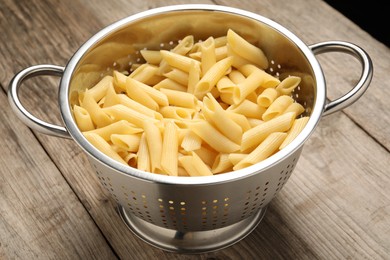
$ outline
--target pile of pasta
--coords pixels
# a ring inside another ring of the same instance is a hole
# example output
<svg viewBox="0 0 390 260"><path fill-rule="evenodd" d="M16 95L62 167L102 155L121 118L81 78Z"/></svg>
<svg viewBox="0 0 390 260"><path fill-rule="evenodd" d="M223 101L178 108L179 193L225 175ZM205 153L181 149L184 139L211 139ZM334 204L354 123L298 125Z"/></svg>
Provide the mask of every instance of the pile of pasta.
<svg viewBox="0 0 390 260"><path fill-rule="evenodd" d="M191 34L183 38L170 50L140 50L144 63L134 64L129 72L113 71L113 75L106 75L94 86L79 93L78 104L73 105L73 109L75 121L87 140L103 153L115 160L143 171L174 176L205 176L243 169L264 160L285 147L299 134L310 117L302 115L306 108L292 99L292 92L300 84L301 78L296 76L288 76L282 80L264 71L270 66L267 58L261 49L246 40L230 28L225 36L217 37L195 42L194 38Z"/></svg>

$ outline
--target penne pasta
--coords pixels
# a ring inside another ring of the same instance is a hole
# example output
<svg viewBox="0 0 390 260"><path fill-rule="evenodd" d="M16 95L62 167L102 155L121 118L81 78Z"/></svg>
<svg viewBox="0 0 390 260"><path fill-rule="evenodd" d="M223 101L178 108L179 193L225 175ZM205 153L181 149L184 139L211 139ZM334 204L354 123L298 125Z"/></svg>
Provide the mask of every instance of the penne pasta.
<svg viewBox="0 0 390 260"><path fill-rule="evenodd" d="M145 131L141 136L139 147L139 149L137 153L137 168L140 170L148 172L151 172L150 161L149 151L146 139L146 136Z"/></svg>
<svg viewBox="0 0 390 260"><path fill-rule="evenodd" d="M105 96L107 88L109 87L109 85L112 81L113 77L109 75L107 75L103 77L98 83L88 90L89 94L93 97L93 99L97 102L103 98Z"/></svg>
<svg viewBox="0 0 390 260"><path fill-rule="evenodd" d="M186 35L174 45L172 40L171 50L151 50L137 46L142 57L135 63L129 63L130 55L119 60L121 71L113 70L111 75L101 76L98 82L89 89L71 92L71 103L75 122L87 140L104 154L124 164L143 171L171 176L187 177L192 176L207 176L242 169L262 161L287 146L300 134L310 117L305 115L306 107L293 99L298 96L293 93L302 80L297 74L290 75L285 72L274 76L264 70L268 67L268 60L261 49L230 29L222 37L209 37L195 42L194 35Z"/></svg>
<svg viewBox="0 0 390 260"><path fill-rule="evenodd" d="M226 153L238 151L241 147L239 145L230 140L213 127L211 124L206 121L201 121L197 122L192 122L188 124L188 128L196 134L204 141L212 147L215 151Z"/></svg>
<svg viewBox="0 0 390 260"><path fill-rule="evenodd" d="M285 95L281 95L283 96L279 96L267 109L264 113L263 112L262 118L264 121L268 121L282 114L294 101L292 97Z"/></svg>
<svg viewBox="0 0 390 260"><path fill-rule="evenodd" d="M124 150L130 152L134 152L138 151L139 147L140 141L141 136L138 134L111 134L110 137L111 142L115 145Z"/></svg>
<svg viewBox="0 0 390 260"><path fill-rule="evenodd" d="M152 173L163 169L161 167L162 145L162 138L160 130L158 126L152 122L146 119L143 123L143 128L145 132L145 136L149 154L151 169Z"/></svg>
<svg viewBox="0 0 390 260"><path fill-rule="evenodd" d="M244 115L245 117L252 118L261 119L266 109L257 105L257 104L248 100L244 100L244 101L238 104L234 104L230 106L227 110L238 114Z"/></svg>
<svg viewBox="0 0 390 260"><path fill-rule="evenodd" d="M194 90L194 94L200 99L214 87L221 78L225 75L232 64L232 58L228 57L214 64L203 76L196 85Z"/></svg>
<svg viewBox="0 0 390 260"><path fill-rule="evenodd" d="M158 90L164 89L177 90L175 91L187 92L187 88L179 83L171 79L167 78L154 85L153 88L154 88Z"/></svg>
<svg viewBox="0 0 390 260"><path fill-rule="evenodd" d="M108 117L108 114L111 121L112 119L112 122L116 122L121 120L125 120L139 127L143 127L143 122L146 121L154 122L158 122L158 120L141 113L137 112L137 111L120 104L109 107L101 109Z"/></svg>
<svg viewBox="0 0 390 260"><path fill-rule="evenodd" d="M183 71L188 72L190 71L191 65L192 62L199 63L199 61L197 61L191 58L179 54L164 50L159 51L161 52L163 59L167 64L175 68L179 69ZM162 73L166 73L166 71L162 69Z"/></svg>
<svg viewBox="0 0 390 260"><path fill-rule="evenodd" d="M278 96L278 92L276 89L272 88L266 88L257 98L257 104L261 107L268 108L274 101Z"/></svg>
<svg viewBox="0 0 390 260"><path fill-rule="evenodd" d="M187 131L181 143L181 147L186 151L194 151L200 149L202 144L202 139L192 131Z"/></svg>
<svg viewBox="0 0 390 260"><path fill-rule="evenodd" d="M230 170L232 170L233 166L232 162L229 159L229 154L220 153L216 158L212 166L211 170L213 174L217 173L226 172Z"/></svg>
<svg viewBox="0 0 390 260"><path fill-rule="evenodd" d="M291 128L287 134L287 136L284 141L280 146L279 148L280 150L287 146L287 145L293 141L296 137L303 129L306 125L309 119L309 117L305 116L307 117L302 117L295 120Z"/></svg>
<svg viewBox="0 0 390 260"><path fill-rule="evenodd" d="M175 125L172 121L168 121L165 125L164 130L162 148L161 160L161 164L162 170L169 175L174 176L178 176L178 133Z"/></svg>
<svg viewBox="0 0 390 260"><path fill-rule="evenodd" d="M265 122L247 131L243 134L241 145L241 152L253 147L257 146L261 142L270 134L274 132L284 132L288 131L291 127L295 119L295 113L290 112Z"/></svg>
<svg viewBox="0 0 390 260"><path fill-rule="evenodd" d="M290 76L281 81L280 83L276 88L276 89L280 94L281 95L290 95L293 90L298 86L301 81L301 78L296 76Z"/></svg>
<svg viewBox="0 0 390 260"><path fill-rule="evenodd" d="M261 49L255 46L247 41L235 32L233 30L229 29L227 33L227 41L228 45L232 48L235 53L254 64L255 64L261 68L265 69L268 68L268 60L267 58Z"/></svg>
<svg viewBox="0 0 390 260"><path fill-rule="evenodd" d="M133 100L151 109L152 110L157 111L159 107L158 103L150 96L141 89L138 83L141 83L129 77L127 77L126 82L126 91L128 96Z"/></svg>
<svg viewBox="0 0 390 260"><path fill-rule="evenodd" d="M112 118L107 115L104 111L97 103L93 96L93 93L90 93L88 89L84 94L83 103L82 101L81 107L85 109L89 114L94 124L98 127L102 127L110 124L114 122L113 121Z"/></svg>
<svg viewBox="0 0 390 260"><path fill-rule="evenodd" d="M159 65L162 59L162 55L161 55L160 51L152 50L141 50L140 53L141 55L148 64Z"/></svg>
<svg viewBox="0 0 390 260"><path fill-rule="evenodd" d="M237 144L241 144L242 132L242 128L233 120L229 116L226 111L222 109L217 101L213 97L210 93L203 100L203 104L204 104L202 109L205 116L206 120L213 124L222 134Z"/></svg>
<svg viewBox="0 0 390 260"><path fill-rule="evenodd" d="M118 154L102 137L97 134L93 133L83 133L84 137L101 152L103 153L109 157L117 161L126 165L128 164L118 155Z"/></svg>
<svg viewBox="0 0 390 260"><path fill-rule="evenodd" d="M178 69L173 68L173 69L168 72L162 75L165 76L167 78L176 82L183 86L187 86L188 85L189 77L189 73L187 73Z"/></svg>
<svg viewBox="0 0 390 260"><path fill-rule="evenodd" d="M214 39L213 37L209 37L208 39L200 44L201 54L201 69L203 74L204 74L216 63L215 44Z"/></svg>
<svg viewBox="0 0 390 260"><path fill-rule="evenodd" d="M76 123L81 131L87 131L91 130L96 128L95 127L92 120L90 115L87 110L79 106L75 105L73 107L73 112L75 119Z"/></svg>
<svg viewBox="0 0 390 260"><path fill-rule="evenodd" d="M160 108L160 110L159 111L164 118L169 118L181 120L189 120L193 118L196 112L195 109L186 108L182 107L174 106L167 106Z"/></svg>
<svg viewBox="0 0 390 260"><path fill-rule="evenodd" d="M279 149L279 147L284 140L286 138L287 134L282 132L273 132L254 150L249 154L242 160L233 167L233 170L237 170L251 166L255 164L264 160L274 153Z"/></svg>
<svg viewBox="0 0 390 260"><path fill-rule="evenodd" d="M162 88L159 90L167 97L169 104L170 105L188 108L195 109L197 106L198 101L195 96L189 93L180 91Z"/></svg>
<svg viewBox="0 0 390 260"><path fill-rule="evenodd" d="M138 134L143 132L143 129L132 124L125 120L121 120L116 122L115 122L104 127L99 128L87 131L84 133L92 133L97 134L102 137L105 141L109 141L111 139L111 135L116 134L125 135L129 135Z"/></svg>

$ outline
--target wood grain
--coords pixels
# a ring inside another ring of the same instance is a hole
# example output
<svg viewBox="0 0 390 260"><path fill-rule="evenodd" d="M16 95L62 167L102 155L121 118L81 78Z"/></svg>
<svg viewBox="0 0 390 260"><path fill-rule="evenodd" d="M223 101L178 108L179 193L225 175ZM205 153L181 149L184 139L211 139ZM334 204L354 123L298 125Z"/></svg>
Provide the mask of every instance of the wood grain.
<svg viewBox="0 0 390 260"><path fill-rule="evenodd" d="M230 259L390 259L390 195L388 191L390 160L389 150L390 140L389 88L390 53L388 49L339 13L320 0L270 1L203 1L92 1L77 0L69 4L64 1L19 1L5 0L0 5L1 36L0 55L0 84L5 91L10 80L17 71L30 65L44 63L64 65L81 44L100 29L123 17L151 8L170 4L193 3L221 4L244 9L266 16L284 25L308 44L329 40L344 40L358 44L370 54L374 63L374 76L371 86L361 99L347 109L323 118L306 144L294 173L281 192L271 203L261 224L241 242L220 251L198 255L185 255L166 252L148 245L130 232L117 214L115 203L101 186L84 153L74 141L57 138L31 131L16 118L7 103L4 91L0 97L1 118L0 122L2 154L0 161L0 211L0 258L11 259ZM39 117L50 122L62 124L58 109L57 96L58 79L44 77L27 81L21 93L25 106ZM332 100L340 96L355 84L360 74L359 65L348 56L331 53L319 56L328 84L328 98Z"/></svg>

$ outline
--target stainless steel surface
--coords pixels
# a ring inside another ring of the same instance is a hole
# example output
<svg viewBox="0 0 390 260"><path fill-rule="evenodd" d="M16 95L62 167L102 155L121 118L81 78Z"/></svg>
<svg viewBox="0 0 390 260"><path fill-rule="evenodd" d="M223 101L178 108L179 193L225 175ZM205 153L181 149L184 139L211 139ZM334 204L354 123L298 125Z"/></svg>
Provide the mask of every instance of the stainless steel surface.
<svg viewBox="0 0 390 260"><path fill-rule="evenodd" d="M11 106L14 111L19 118L27 125L31 128L46 134L60 137L71 138L67 131L65 127L56 125L43 121L32 114L25 108L20 100L19 95L19 91L21 86L24 81L32 77L44 75L51 75L61 77L64 70L64 67L57 66L53 65L36 65L24 69L19 72L14 76L9 85L8 92L8 99Z"/></svg>
<svg viewBox="0 0 390 260"><path fill-rule="evenodd" d="M309 47L287 29L271 20L253 13L233 8L215 5L180 5L152 9L123 19L101 30L82 45L69 61L62 75L59 92L59 101L60 109L65 125L65 129L53 126L35 127L36 119L27 122L35 129L65 137L68 132L73 139L86 153L101 183L118 203L133 224L148 222L148 235L141 232L137 234L150 243L171 250L182 250L174 239L170 247L167 246L167 236L161 235L160 229L169 230L169 233L181 232L187 234L209 234L216 230L230 230L238 223L244 223L254 219L280 191L291 175L298 161L304 143L314 130L325 110L329 113L347 106L360 97L362 90L368 86L371 73L365 73L362 77L364 83L349 94L348 103L343 97L326 105L326 87L323 73L313 51L329 51L320 44ZM289 75L299 75L303 80L293 95L294 99L306 107L305 115L309 115L310 119L303 131L285 148L269 158L255 165L237 171L206 177L176 177L144 172L121 164L101 153L87 141L79 130L72 116L71 105L77 103L77 91L93 85L103 77L115 70L127 70L131 63L140 61L139 50L144 48L157 49L169 47L169 42L179 40L190 33L198 40L225 35L228 29L232 29L264 50L270 62L269 72L283 79ZM190 251L195 247L197 252L208 251L210 247L202 246L198 243L192 247L187 245ZM237 241L224 236L223 247ZM372 63L364 62L364 71L372 71ZM357 50L344 47L349 52ZM11 95L11 101L16 95Z"/></svg>
<svg viewBox="0 0 390 260"><path fill-rule="evenodd" d="M122 219L133 233L146 242L156 247L169 251L188 254L214 251L222 249L243 239L258 226L266 212L266 207L261 209L250 217L246 218L239 222L225 227L206 231L194 231L184 232L160 227L152 224L139 218L134 216L134 214L126 212L125 208L119 205L118 210Z"/></svg>
<svg viewBox="0 0 390 260"><path fill-rule="evenodd" d="M373 75L373 67L372 62L369 56L363 49L356 45L352 43L336 41L329 41L327 42L323 42L316 44L310 45L309 47L313 52L315 54L319 54L331 52L341 52L349 54L356 58L362 66L362 70L360 78L357 84L347 93L341 97L335 100L331 101L325 105L323 116L331 114L349 106L358 100L362 96L369 86Z"/></svg>

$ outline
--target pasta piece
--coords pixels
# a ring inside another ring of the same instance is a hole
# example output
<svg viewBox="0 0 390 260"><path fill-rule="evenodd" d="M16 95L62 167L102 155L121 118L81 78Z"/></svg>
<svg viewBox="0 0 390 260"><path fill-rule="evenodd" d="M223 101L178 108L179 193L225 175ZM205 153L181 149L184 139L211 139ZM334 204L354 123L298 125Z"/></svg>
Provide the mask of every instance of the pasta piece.
<svg viewBox="0 0 390 260"><path fill-rule="evenodd" d="M119 98L120 104L132 109L149 117L161 120L163 117L160 113L145 106L133 100L126 95L124 94L118 94L117 97Z"/></svg>
<svg viewBox="0 0 390 260"><path fill-rule="evenodd" d="M89 114L94 124L98 127L102 127L111 124L113 121L103 110L97 103L92 94L87 90L84 95L84 97L83 101L81 105Z"/></svg>
<svg viewBox="0 0 390 260"><path fill-rule="evenodd" d="M164 62L165 60L167 64L175 68L179 69L183 71L188 72L190 71L191 65L192 62L199 63L199 61L197 61L191 58L165 50L161 50L162 57ZM162 70L162 73L166 73L166 70Z"/></svg>
<svg viewBox="0 0 390 260"><path fill-rule="evenodd" d="M86 131L93 130L95 127L93 123L90 115L87 110L79 106L75 105L73 107L73 112L75 119L76 123L81 131Z"/></svg>
<svg viewBox="0 0 390 260"><path fill-rule="evenodd" d="M238 70L235 69L231 71L228 75L229 78L233 83L238 84L244 81L247 78Z"/></svg>
<svg viewBox="0 0 390 260"><path fill-rule="evenodd" d="M284 110L284 112L282 113L294 112L296 116L296 117L302 114L305 110L305 108L300 104L296 102L295 102L291 104Z"/></svg>
<svg viewBox="0 0 390 260"><path fill-rule="evenodd" d="M237 88L237 85L232 81L231 80L228 76L223 76L217 83L216 85L219 92L223 93L225 92L232 93L235 88Z"/></svg>
<svg viewBox="0 0 390 260"><path fill-rule="evenodd" d="M276 89L272 88L266 88L257 98L257 104L261 107L268 108L278 96L278 92Z"/></svg>
<svg viewBox="0 0 390 260"><path fill-rule="evenodd" d="M177 131L176 126L172 121L168 121L165 125L163 137L162 149L161 162L161 166L165 173L172 176L178 176L178 135Z"/></svg>
<svg viewBox="0 0 390 260"><path fill-rule="evenodd" d="M202 110L205 116L208 121L213 123L220 132L225 136L237 144L241 144L242 132L242 128L233 120L229 116L226 111L222 109L217 101L213 97L210 93L202 100L204 105Z"/></svg>
<svg viewBox="0 0 390 260"><path fill-rule="evenodd" d="M139 147L140 141L141 136L136 134L112 134L110 137L110 139L112 143L120 148L129 152L134 152L138 151Z"/></svg>
<svg viewBox="0 0 390 260"><path fill-rule="evenodd" d="M251 166L266 159L271 155L276 152L281 144L285 139L287 135L286 133L280 132L273 132L254 150L249 154L241 161L233 167L233 170L237 170Z"/></svg>
<svg viewBox="0 0 390 260"><path fill-rule="evenodd" d="M232 49L238 54L242 57L248 60L252 63L257 65L261 68L265 69L268 68L268 60L267 58L261 49L255 46L247 41L235 32L233 30L229 29L227 33L227 42Z"/></svg>
<svg viewBox="0 0 390 260"><path fill-rule="evenodd" d="M195 87L198 83L200 79L201 75L201 71L200 64L195 62L196 61L191 61L190 64L188 79L188 85L187 92L193 94L195 90Z"/></svg>
<svg viewBox="0 0 390 260"><path fill-rule="evenodd" d="M184 156L179 158L179 160L184 169L187 171L190 176L208 176L213 175L210 169L200 158L197 154L193 152L191 156Z"/></svg>
<svg viewBox="0 0 390 260"><path fill-rule="evenodd" d="M214 38L213 37L209 37L206 41L204 41L200 44L201 54L201 69L203 74L204 74L216 63L215 46Z"/></svg>
<svg viewBox="0 0 390 260"><path fill-rule="evenodd" d="M233 169L233 165L231 161L229 159L229 154L224 154L220 153L216 158L212 166L211 170L213 174L229 171Z"/></svg>
<svg viewBox="0 0 390 260"><path fill-rule="evenodd" d="M290 112L265 122L247 131L243 135L241 145L241 152L253 147L257 146L261 142L270 134L274 132L284 132L290 129L295 119L295 113Z"/></svg>
<svg viewBox="0 0 390 260"><path fill-rule="evenodd" d="M233 93L231 92L221 92L220 95L220 99L225 103L228 105L233 105L234 103L233 97Z"/></svg>
<svg viewBox="0 0 390 260"><path fill-rule="evenodd" d="M159 69L157 66L145 63L141 65L130 74L129 77L133 79L148 85L152 85L156 84L164 78L158 75Z"/></svg>
<svg viewBox="0 0 390 260"><path fill-rule="evenodd" d="M194 43L194 39L193 35L188 35L183 38L183 39L179 41L178 45L175 46L172 50L172 52L178 54L182 55L186 55L193 47Z"/></svg>
<svg viewBox="0 0 390 260"><path fill-rule="evenodd" d="M187 92L187 88L179 83L175 81L168 78L165 79L161 81L157 84L152 87L159 90L163 88L166 89L174 90L183 92Z"/></svg>
<svg viewBox="0 0 390 260"><path fill-rule="evenodd" d="M111 137L111 135L115 134L124 135L129 135L138 134L143 132L143 128L137 127L125 120L121 120L119 121L118 121L103 127L95 129L85 132L86 133L93 133L97 134L102 137L105 141L110 141Z"/></svg>
<svg viewBox="0 0 390 260"><path fill-rule="evenodd" d="M293 90L298 86L301 81L301 78L296 76L290 76L281 81L283 82L281 82L276 88L276 89L280 94L281 95L290 95Z"/></svg>
<svg viewBox="0 0 390 260"><path fill-rule="evenodd" d="M240 67L239 68L240 72L241 72L247 77L254 73L261 75L262 75L262 79L260 83L260 87L267 88L275 88L280 82L280 80L272 75L260 69L252 64L246 64Z"/></svg>
<svg viewBox="0 0 390 260"><path fill-rule="evenodd" d="M126 91L128 96L133 100L153 110L157 111L159 108L159 106L155 100L141 89L139 86L139 81L133 79L129 77L127 77L126 82Z"/></svg>
<svg viewBox="0 0 390 260"><path fill-rule="evenodd" d="M199 136L202 140L209 144L212 148L219 152L226 153L234 152L239 150L240 146L227 138L217 130L209 123L206 121L200 121L198 122L192 122L188 124L189 129Z"/></svg>
<svg viewBox="0 0 390 260"><path fill-rule="evenodd" d="M238 164L241 161L249 154L241 153L232 153L230 154L229 154L228 158L230 162L234 165Z"/></svg>
<svg viewBox="0 0 390 260"><path fill-rule="evenodd" d="M138 112L137 111L120 104L109 107L101 109L105 112L106 115L110 115L112 121L116 121L125 120L139 127L143 127L143 122L146 121L154 122L158 122L158 120L147 116Z"/></svg>
<svg viewBox="0 0 390 260"><path fill-rule="evenodd" d="M186 151L194 151L200 149L202 144L202 139L192 131L187 131L181 143L181 147Z"/></svg>
<svg viewBox="0 0 390 260"><path fill-rule="evenodd" d="M162 55L161 55L160 51L152 50L141 50L140 53L141 55L147 63L157 65L159 65L162 59Z"/></svg>
<svg viewBox="0 0 390 260"><path fill-rule="evenodd" d="M171 118L181 120L192 119L194 116L196 111L194 110L196 109L191 109L182 107L172 106L166 106L161 108L160 108L159 112L161 113L164 118Z"/></svg>
<svg viewBox="0 0 390 260"><path fill-rule="evenodd" d="M190 176L186 170L182 167L178 167L178 176L188 177Z"/></svg>
<svg viewBox="0 0 390 260"><path fill-rule="evenodd" d="M244 101L238 104L234 104L230 106L227 110L235 113L243 115L249 118L253 118L260 119L262 118L262 116L266 110L265 108L259 106L255 103L248 100L244 100Z"/></svg>
<svg viewBox="0 0 390 260"><path fill-rule="evenodd" d="M143 128L144 128L147 145L148 148L151 165L151 170L152 172L156 172L162 170L161 166L162 146L162 138L160 130L158 126L152 122L146 119L143 123Z"/></svg>
<svg viewBox="0 0 390 260"><path fill-rule="evenodd" d="M218 154L218 152L217 152L206 144L202 142L202 146L198 149L194 151L202 160L205 163L210 167L211 167L216 158Z"/></svg>
<svg viewBox="0 0 390 260"><path fill-rule="evenodd" d="M303 129L306 125L309 119L309 118L307 115L306 117L302 117L295 120L290 130L289 131L287 136L283 143L280 145L279 150L283 149L284 148L295 139L298 135Z"/></svg>
<svg viewBox="0 0 390 260"><path fill-rule="evenodd" d="M294 101L292 97L285 95L281 95L283 96L279 96L267 109L264 113L263 112L262 118L264 121L268 121L282 114L287 108L287 107L291 105Z"/></svg>
<svg viewBox="0 0 390 260"><path fill-rule="evenodd" d="M161 106L165 106L168 105L168 100L166 96L161 92L160 91L149 86L141 82L133 80L132 83L136 84L136 85L153 99Z"/></svg>
<svg viewBox="0 0 390 260"><path fill-rule="evenodd" d="M84 137L95 147L101 152L108 156L109 157L123 164L127 165L127 164L112 148L104 139L97 134L93 133L83 133Z"/></svg>
<svg viewBox="0 0 390 260"><path fill-rule="evenodd" d="M259 119L253 118L248 118L248 121L250 125L250 128L252 128L261 124L265 122L264 121Z"/></svg>
<svg viewBox="0 0 390 260"><path fill-rule="evenodd" d="M195 87L194 94L200 99L214 87L220 78L226 74L232 63L232 58L228 57L214 64L203 76L196 85Z"/></svg>
<svg viewBox="0 0 390 260"><path fill-rule="evenodd" d="M189 93L180 91L167 89L161 88L160 91L166 96L167 96L169 104L171 105L188 108L195 109L197 105L198 101L195 96Z"/></svg>
<svg viewBox="0 0 390 260"><path fill-rule="evenodd" d="M164 74L163 76L176 82L183 86L187 86L189 81L189 73L187 73L178 69L173 68L172 70Z"/></svg>
<svg viewBox="0 0 390 260"><path fill-rule="evenodd" d="M137 154L133 153L129 153L123 158L126 163L130 166L132 167L136 167L138 162L138 158Z"/></svg>
<svg viewBox="0 0 390 260"><path fill-rule="evenodd" d="M232 119L235 122L241 127L243 132L244 132L250 129L251 127L249 121L249 119L242 114L236 113L232 111L226 110L228 117Z"/></svg>
<svg viewBox="0 0 390 260"><path fill-rule="evenodd" d="M215 43L215 52L214 54L216 61L219 61L227 57L228 55L228 48L226 45L224 46L217 47L217 43ZM189 56L194 59L201 61L202 54L201 51L199 51L197 52L191 53Z"/></svg>
<svg viewBox="0 0 390 260"><path fill-rule="evenodd" d="M112 83L113 79L113 77L109 75L107 75L103 77L98 83L88 90L90 95L94 98L93 99L97 102L105 96L107 88L108 88L110 83Z"/></svg>
<svg viewBox="0 0 390 260"><path fill-rule="evenodd" d="M126 82L127 76L122 73L121 73L117 71L113 71L113 81L114 87L118 87L116 88L123 90L121 91L126 91Z"/></svg>
<svg viewBox="0 0 390 260"><path fill-rule="evenodd" d="M120 100L114 88L114 86L112 82L110 82L105 95L104 98L103 108L104 107L108 107L113 105L121 103L120 102Z"/></svg>
<svg viewBox="0 0 390 260"><path fill-rule="evenodd" d="M150 172L150 159L148 145L146 140L146 136L145 131L141 136L139 147L139 149L137 153L137 167L138 169L143 171Z"/></svg>

